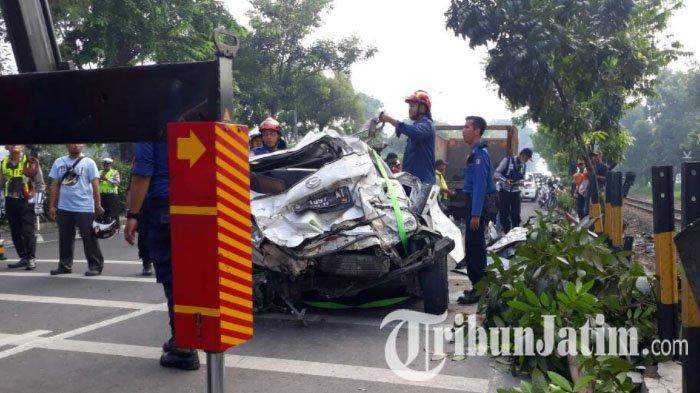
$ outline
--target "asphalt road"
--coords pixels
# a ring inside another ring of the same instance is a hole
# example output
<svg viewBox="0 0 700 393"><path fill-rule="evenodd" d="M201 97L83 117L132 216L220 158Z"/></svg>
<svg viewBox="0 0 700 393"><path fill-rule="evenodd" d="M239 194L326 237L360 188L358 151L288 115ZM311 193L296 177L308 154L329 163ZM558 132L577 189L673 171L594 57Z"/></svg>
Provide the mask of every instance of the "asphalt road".
<svg viewBox="0 0 700 393"><path fill-rule="evenodd" d="M82 276L86 268L80 240L76 240L76 261L73 275L50 277L48 271L56 267L57 246L55 233L46 233L38 247L38 268L31 272L7 269L4 261L0 266L0 393L73 392L206 392L206 366L193 373L159 367L160 345L168 339L167 316L162 289L153 278L143 277L135 248L127 245L121 235L100 243L107 262L102 276L90 278ZM379 328L382 318L394 309L405 308L422 311L420 301L412 300L392 309L336 311L307 310L307 327L300 326L288 314L272 313L255 316L254 339L227 352L226 386L228 392L426 392L445 392L452 391L490 393L499 388L517 383L494 358L477 356L455 361L449 355L440 373L430 381L416 382L400 378L389 369L385 357L385 345L393 327ZM451 304L447 324L456 312L474 313L476 308L454 305L454 300L469 283L464 277L450 272ZM398 352L402 358L407 355L406 330L399 331ZM523 204L523 218L533 214L532 204ZM8 246L7 255L11 262L16 260L14 250ZM425 352L412 365L426 363ZM426 361L431 368L440 363L439 358ZM7 243L10 234L3 233Z"/></svg>

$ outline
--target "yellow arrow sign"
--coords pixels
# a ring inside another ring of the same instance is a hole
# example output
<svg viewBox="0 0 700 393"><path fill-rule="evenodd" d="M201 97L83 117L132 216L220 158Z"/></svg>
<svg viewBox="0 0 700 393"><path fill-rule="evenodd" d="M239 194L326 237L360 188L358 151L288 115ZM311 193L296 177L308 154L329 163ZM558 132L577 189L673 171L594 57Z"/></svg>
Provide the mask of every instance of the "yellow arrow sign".
<svg viewBox="0 0 700 393"><path fill-rule="evenodd" d="M194 165L205 152L206 148L199 139L196 134L190 131L189 137L183 138L177 138L177 159L189 160L190 164L190 168Z"/></svg>

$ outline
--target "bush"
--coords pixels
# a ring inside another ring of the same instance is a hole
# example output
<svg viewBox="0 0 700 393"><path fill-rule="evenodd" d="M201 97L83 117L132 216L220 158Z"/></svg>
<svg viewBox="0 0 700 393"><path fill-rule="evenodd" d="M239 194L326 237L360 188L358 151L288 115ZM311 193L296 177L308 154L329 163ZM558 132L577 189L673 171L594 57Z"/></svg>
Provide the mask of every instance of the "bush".
<svg viewBox="0 0 700 393"><path fill-rule="evenodd" d="M606 325L622 328L637 327L640 348L647 347L656 336L656 326L652 319L656 306L654 295L641 293L637 288L637 280L650 280L639 263L633 263L622 253L615 254L606 246L604 238L591 235L587 229L578 229L561 221L553 214L539 214L536 222L529 228L528 241L520 244L507 267L497 256L492 256L495 262L487 268L488 275L476 285L482 296L478 310L486 316L485 327L531 327L536 340L543 337L543 315L555 315L555 332L564 326L578 329L588 322L594 328L593 318L597 314L604 314ZM635 363L650 363L653 359L641 357L622 358L606 356L561 357L555 353L549 356L515 357L513 363L514 371L533 373L532 388L537 390L529 390L526 384L521 391L574 391L574 382L566 387L562 380L586 378L594 387L596 392L629 392L634 388L626 374ZM511 336L511 348L516 344ZM580 339L576 344L580 350ZM520 390L501 390L507 392Z"/></svg>

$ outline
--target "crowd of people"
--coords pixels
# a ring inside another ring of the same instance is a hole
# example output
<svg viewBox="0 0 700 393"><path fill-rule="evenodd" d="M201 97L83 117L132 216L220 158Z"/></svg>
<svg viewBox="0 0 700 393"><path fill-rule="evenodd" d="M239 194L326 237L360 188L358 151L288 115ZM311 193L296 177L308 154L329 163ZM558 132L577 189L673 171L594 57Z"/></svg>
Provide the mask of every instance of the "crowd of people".
<svg viewBox="0 0 700 393"><path fill-rule="evenodd" d="M120 174L113 166L113 160L108 157L102 159L103 168L99 170L95 161L83 154L84 144L67 144L67 154L54 160L49 173L47 216L56 223L58 231L58 265L50 274L55 275L72 273L74 256L74 242L77 230L82 241L88 266L85 276L96 276L101 274L104 267L104 260L98 239L112 236L119 228L120 203L119 196ZM13 244L20 260L7 266L12 269L32 270L36 268L37 211L42 211L43 196L47 188L38 158L26 153L24 145L7 145L8 156L1 161L0 185L5 203L5 209Z"/></svg>

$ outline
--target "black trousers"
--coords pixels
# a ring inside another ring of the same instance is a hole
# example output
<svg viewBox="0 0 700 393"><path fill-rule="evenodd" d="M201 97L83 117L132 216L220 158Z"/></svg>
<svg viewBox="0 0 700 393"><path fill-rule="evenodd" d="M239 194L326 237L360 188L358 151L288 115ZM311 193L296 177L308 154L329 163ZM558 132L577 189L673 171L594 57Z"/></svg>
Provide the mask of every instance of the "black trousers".
<svg viewBox="0 0 700 393"><path fill-rule="evenodd" d="M76 226L78 229L83 243L84 251L88 264L89 269L94 270L102 271L104 264L104 259L99 246L98 240L94 235L92 225L94 218L94 213L70 212L71 211L58 210L57 215L57 221L59 233L59 266L68 269L72 269L74 253Z"/></svg>
<svg viewBox="0 0 700 393"><path fill-rule="evenodd" d="M584 217L588 216L588 198L585 197L578 194L576 196L576 209L579 219L583 219Z"/></svg>
<svg viewBox="0 0 700 393"><path fill-rule="evenodd" d="M487 223L483 216L480 218L479 227L476 231L472 231L470 223L471 219L470 215L471 207L471 196L467 194L467 215L465 235L465 243L467 274L474 287L484 276L487 262L487 257L485 235L485 228Z"/></svg>
<svg viewBox="0 0 700 393"><path fill-rule="evenodd" d="M143 222L148 223L148 244L150 257L154 267L157 281L163 285L164 293L166 297L168 306L169 321L172 337L175 335L174 316L173 287L171 249L170 220L169 206L162 204L155 204L151 203L147 211L146 216L141 215L139 219L139 228Z"/></svg>
<svg viewBox="0 0 700 393"><path fill-rule="evenodd" d="M148 207L148 203L146 199L141 208L140 213L141 219L139 220L138 231L138 237L137 244L139 257L142 261L142 265L145 267L150 266L152 262L150 256L148 240L149 236Z"/></svg>
<svg viewBox="0 0 700 393"><path fill-rule="evenodd" d="M105 211L105 216L111 219L118 219L120 211L119 204L119 199L118 194L108 193L101 193L101 200L102 206Z"/></svg>
<svg viewBox="0 0 700 393"><path fill-rule="evenodd" d="M521 197L520 192L512 192L501 190L499 193L499 214L501 226L504 232L507 233L511 228L520 226L521 222L520 213L521 215Z"/></svg>
<svg viewBox="0 0 700 393"><path fill-rule="evenodd" d="M28 203L27 199L17 198L6 198L6 210L12 239L17 253L20 259L35 259L36 243L36 217L34 209L36 205Z"/></svg>

